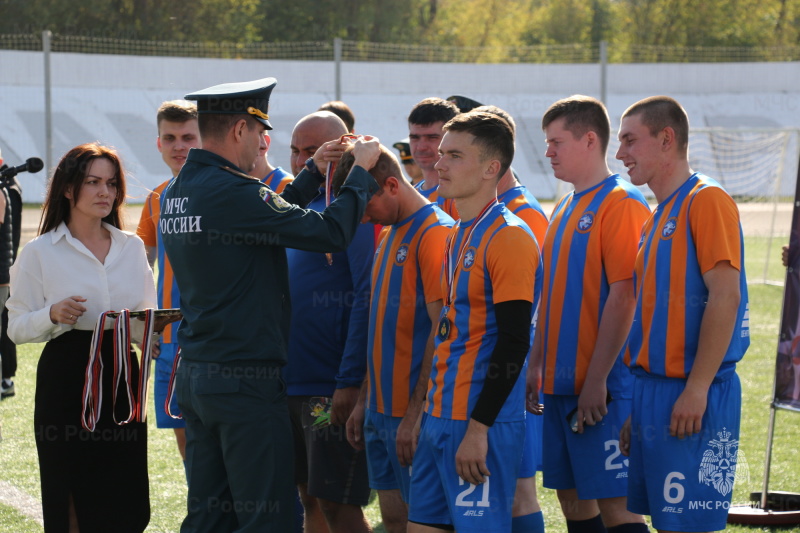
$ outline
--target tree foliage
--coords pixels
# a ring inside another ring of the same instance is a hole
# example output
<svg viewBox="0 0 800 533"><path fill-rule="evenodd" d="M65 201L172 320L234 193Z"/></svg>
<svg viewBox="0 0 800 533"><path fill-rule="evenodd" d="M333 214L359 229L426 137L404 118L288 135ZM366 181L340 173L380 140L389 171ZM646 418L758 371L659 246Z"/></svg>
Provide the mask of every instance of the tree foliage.
<svg viewBox="0 0 800 533"><path fill-rule="evenodd" d="M357 1L321 0L110 0L0 0L0 33L38 33L47 28L57 34L127 38L145 40L255 42L329 41L337 37L353 41L420 44L467 47L501 47L544 44L592 44L604 40L616 46L638 45L699 46L765 46L800 45L800 0L583 0L361 0Z"/></svg>
<svg viewBox="0 0 800 533"><path fill-rule="evenodd" d="M37 33L48 29L57 34L153 40L184 41L215 41L252 42L258 40L264 17L261 0L177 0L166 2L159 0L21 0L0 0L0 33Z"/></svg>
<svg viewBox="0 0 800 533"><path fill-rule="evenodd" d="M354 41L391 42L407 42L413 40L426 25L429 11L429 0L410 0L403 2L392 0L370 0L347 2L336 0L294 0L290 2L274 0L260 0L260 9L265 15L260 31L260 39L267 42L290 41L329 41L336 37Z"/></svg>

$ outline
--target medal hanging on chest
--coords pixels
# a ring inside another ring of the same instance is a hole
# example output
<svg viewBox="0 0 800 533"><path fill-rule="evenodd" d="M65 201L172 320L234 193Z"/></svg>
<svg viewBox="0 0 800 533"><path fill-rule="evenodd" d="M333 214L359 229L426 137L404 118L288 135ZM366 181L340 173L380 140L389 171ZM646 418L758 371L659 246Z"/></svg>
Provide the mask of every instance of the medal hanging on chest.
<svg viewBox="0 0 800 533"><path fill-rule="evenodd" d="M461 221L457 221L455 226L456 232L452 234L452 238L448 240L445 251L444 266L445 283L447 287L442 315L437 330L437 335L442 342L449 338L452 327L452 323L448 315L455 299L455 276L456 272L459 268L463 268L464 257L469 245L474 232L480 224L488 215L494 206L498 203L496 198L487 204L476 218L466 234L459 248L458 254L455 261L453 261L453 248Z"/></svg>
<svg viewBox="0 0 800 533"><path fill-rule="evenodd" d="M450 329L450 321L446 314L450 308L446 307L442 309L443 315L439 323L438 330L438 335L439 339L444 341L449 337Z"/></svg>

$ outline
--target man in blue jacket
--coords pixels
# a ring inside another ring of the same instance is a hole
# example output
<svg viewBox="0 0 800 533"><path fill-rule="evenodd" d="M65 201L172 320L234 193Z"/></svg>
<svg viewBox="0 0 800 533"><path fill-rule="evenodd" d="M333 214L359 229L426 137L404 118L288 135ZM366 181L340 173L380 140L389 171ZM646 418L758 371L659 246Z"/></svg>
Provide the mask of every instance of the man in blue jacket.
<svg viewBox="0 0 800 533"><path fill-rule="evenodd" d="M370 492L365 453L350 446L346 437L345 424L357 400L366 371L366 362L370 290L370 276L375 248L375 226L365 223L357 229L352 242L345 251L331 254L299 250L287 250L290 290L293 307L289 339L288 362L284 372L295 439L296 481L305 512L305 533L321 531L356 533L369 531L361 507L367 504ZM341 136L349 133L343 121L331 112L319 111L302 118L294 128L291 144L293 173L299 173L308 154L313 154L326 142L339 140ZM322 212L326 205L325 188L321 187L307 208Z"/></svg>

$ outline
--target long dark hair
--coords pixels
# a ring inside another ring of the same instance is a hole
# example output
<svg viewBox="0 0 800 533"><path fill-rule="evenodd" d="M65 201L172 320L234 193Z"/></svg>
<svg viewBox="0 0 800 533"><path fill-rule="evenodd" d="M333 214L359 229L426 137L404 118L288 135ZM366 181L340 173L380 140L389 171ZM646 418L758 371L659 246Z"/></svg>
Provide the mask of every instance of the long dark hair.
<svg viewBox="0 0 800 533"><path fill-rule="evenodd" d="M116 168L117 185L116 194L110 214L103 218L103 221L121 229L122 225L120 209L126 196L125 176L121 161L116 151L112 148L94 142L80 145L73 148L65 154L59 163L49 182L46 199L44 203L39 228L39 236L58 227L61 222L69 222L72 201L64 195L70 190L73 200L77 201L91 162L96 159L103 158L108 159Z"/></svg>

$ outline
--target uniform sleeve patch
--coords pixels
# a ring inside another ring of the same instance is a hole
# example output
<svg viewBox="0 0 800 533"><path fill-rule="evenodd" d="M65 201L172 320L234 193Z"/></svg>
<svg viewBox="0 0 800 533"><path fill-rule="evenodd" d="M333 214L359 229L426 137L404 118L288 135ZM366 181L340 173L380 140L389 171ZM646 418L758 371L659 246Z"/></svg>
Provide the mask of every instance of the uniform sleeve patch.
<svg viewBox="0 0 800 533"><path fill-rule="evenodd" d="M287 202L278 194L273 191L268 187L262 187L259 191L260 198L270 207L277 212L284 212L291 208L291 204Z"/></svg>

